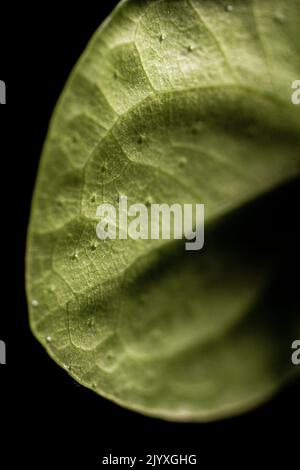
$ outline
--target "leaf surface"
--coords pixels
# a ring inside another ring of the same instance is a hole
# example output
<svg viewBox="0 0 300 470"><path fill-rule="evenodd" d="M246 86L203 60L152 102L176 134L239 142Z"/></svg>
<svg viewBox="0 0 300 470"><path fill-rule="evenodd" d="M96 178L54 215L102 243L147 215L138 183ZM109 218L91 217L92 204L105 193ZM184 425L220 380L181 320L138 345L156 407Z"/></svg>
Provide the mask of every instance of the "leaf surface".
<svg viewBox="0 0 300 470"><path fill-rule="evenodd" d="M27 291L32 331L54 360L82 384L126 407L154 416L172 420L209 420L231 415L251 408L271 395L298 370L290 362L290 345L300 332L299 301L292 269L297 259L296 240L292 202L298 194L294 181L300 174L300 130L299 107L291 105L291 83L300 76L300 0L234 0L230 5L218 0L174 0L148 1L128 0L122 2L95 34L71 75L52 118L40 165L33 201L27 248ZM116 204L121 194L128 196L128 203L204 203L206 210L206 237L204 249L198 253L185 251L182 242L141 240L96 240L96 207L103 203ZM287 213L278 212L284 199Z"/></svg>

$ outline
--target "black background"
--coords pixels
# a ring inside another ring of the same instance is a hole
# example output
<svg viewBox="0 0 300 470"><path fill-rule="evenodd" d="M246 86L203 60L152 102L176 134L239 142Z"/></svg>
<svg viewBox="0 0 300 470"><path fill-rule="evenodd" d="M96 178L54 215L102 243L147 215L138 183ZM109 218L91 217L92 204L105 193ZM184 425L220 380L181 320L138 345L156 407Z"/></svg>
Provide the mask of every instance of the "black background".
<svg viewBox="0 0 300 470"><path fill-rule="evenodd" d="M261 466L263 458L268 464L282 456L285 460L284 468L288 468L288 459L294 459L296 453L297 427L300 423L299 402L300 383L288 387L269 403L250 413L239 417L211 424L176 424L148 418L123 409L79 386L50 359L31 334L28 325L24 283L24 253L30 204L40 153L54 105L72 68L92 34L117 2L86 2L77 4L69 3L69 11L62 12L61 5L48 2L1 5L0 32L0 78L7 83L7 106L0 106L1 202L1 231L2 287L0 329L0 338L7 343L7 366L0 366L0 468L11 468L16 464L30 464L34 468L43 468L51 462L59 468L62 461L74 464L85 462L84 468L100 468L101 457L107 454L141 456L150 453L196 453L200 458L200 468L208 468L217 462L225 465L238 461L242 466L251 459L256 466ZM2 464L5 455L8 459L7 466Z"/></svg>

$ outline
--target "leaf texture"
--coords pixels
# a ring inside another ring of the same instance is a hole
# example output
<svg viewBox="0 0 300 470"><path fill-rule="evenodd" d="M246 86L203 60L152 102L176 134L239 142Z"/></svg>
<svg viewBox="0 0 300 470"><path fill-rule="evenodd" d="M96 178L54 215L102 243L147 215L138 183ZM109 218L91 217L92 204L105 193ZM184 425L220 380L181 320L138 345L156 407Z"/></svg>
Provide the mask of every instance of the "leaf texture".
<svg viewBox="0 0 300 470"><path fill-rule="evenodd" d="M300 0L233 0L229 5L219 0L128 0L121 3L95 34L71 75L52 118L41 161L33 200L27 247L27 291L32 331L54 360L80 383L124 406L143 413L170 420L205 421L232 415L248 409L265 400L298 371L290 362L290 343L300 334L299 301L292 268L296 261L296 235L291 237L294 214L290 207L297 194L293 181L300 175L300 108L291 104L291 83L300 76ZM141 240L96 240L96 207L104 202L114 204L123 193L130 203L204 203L206 208L206 237L204 249L198 253L185 252L181 242ZM277 212L283 199L288 213Z"/></svg>

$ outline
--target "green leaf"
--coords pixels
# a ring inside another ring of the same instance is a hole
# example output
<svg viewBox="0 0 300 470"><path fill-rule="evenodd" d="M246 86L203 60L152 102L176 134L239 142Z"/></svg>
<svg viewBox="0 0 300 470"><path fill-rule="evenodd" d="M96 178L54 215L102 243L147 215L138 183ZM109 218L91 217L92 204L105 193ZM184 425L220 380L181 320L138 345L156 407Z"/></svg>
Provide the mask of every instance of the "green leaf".
<svg viewBox="0 0 300 470"><path fill-rule="evenodd" d="M230 5L220 0L130 0L122 2L96 33L71 75L54 113L44 149L33 200L27 248L27 291L32 331L53 359L80 383L126 407L147 414L172 420L212 420L250 409L270 396L299 371L291 362L291 343L300 336L299 295L292 268L298 259L296 245L299 232L294 232L296 185L291 182L300 175L300 129L299 108L291 103L291 83L300 77L300 0L233 0ZM140 240L96 240L96 207L103 202L116 204L119 194L126 195L130 204L151 201L158 203L205 203L205 248L198 253L185 251L183 242Z"/></svg>

